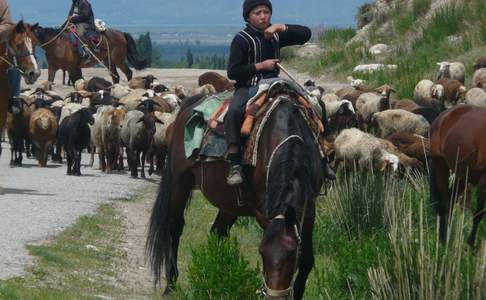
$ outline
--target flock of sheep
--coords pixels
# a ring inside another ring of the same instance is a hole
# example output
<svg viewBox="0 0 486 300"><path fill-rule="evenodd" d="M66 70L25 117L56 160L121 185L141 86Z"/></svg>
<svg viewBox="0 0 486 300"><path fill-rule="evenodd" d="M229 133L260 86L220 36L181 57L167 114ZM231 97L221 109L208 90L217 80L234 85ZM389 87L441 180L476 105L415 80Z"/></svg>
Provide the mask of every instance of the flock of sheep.
<svg viewBox="0 0 486 300"><path fill-rule="evenodd" d="M30 155L28 145L32 142L40 166L46 166L49 151L54 160L62 161L61 152L63 148L68 163L67 175L80 175L81 151L87 148L91 151L90 165L93 166L95 153L98 153L100 170L109 174L116 170L123 170L123 156L125 148L129 170L132 177L138 177L138 169L145 178L145 162L149 163L149 175L162 169L168 145L168 127L174 120L181 103L188 95L181 85L170 89L159 83L155 77L150 75L132 79L127 86L111 83L101 78L95 77L87 81L81 79L75 83L75 90L63 99L52 90L52 83L46 82L36 89L23 91L20 97L13 101L7 120L7 128L12 154L11 165L21 165L23 148ZM408 168L421 169L425 168L429 147L428 134L430 125L443 110L464 103L486 108L486 56L477 60L470 90L464 86L466 67L461 63L438 62L438 76L436 82L425 79L417 83L413 99L395 99L392 86L384 85L374 89L368 88L363 80L348 78L351 84L332 93L325 93L324 89L309 81L304 85L325 104L331 128L335 135L329 138L332 146L328 153L335 155L335 168L342 164L348 168L353 167L356 162L360 168L374 168L381 171ZM214 72L200 76L199 88L191 94L209 94L233 88L231 82Z"/></svg>
<svg viewBox="0 0 486 300"><path fill-rule="evenodd" d="M144 165L146 161L150 164L149 174L162 169L167 145L167 127L174 119L182 100L188 96L183 87L179 86L170 89L159 83L155 77L149 76L133 78L127 86L111 83L99 77L94 77L87 81L81 79L75 83L74 91L62 97L53 90L53 83L45 82L34 90L23 90L20 96L12 101L7 121L7 132L11 146L11 165L21 166L23 150L30 157L31 153L36 156L40 167L46 166L49 152L54 161L62 162L62 156L67 157L67 175L81 175L81 154L84 149L89 149L91 156L90 166L93 166L95 153L98 153L100 170L109 174L114 170L123 170L123 151L125 147L131 177L138 177L138 170L141 166L141 177L145 177ZM209 85L203 85L192 93L215 93L214 88Z"/></svg>
<svg viewBox="0 0 486 300"><path fill-rule="evenodd" d="M384 85L375 89L368 88L363 80L347 77L351 84L332 93L323 94L323 88L319 89L311 82L305 83L315 95L319 95L326 106L330 125L336 135L331 137L335 159L336 168L343 163L348 168L355 167L355 162L361 168L372 168L382 171L389 169L395 171L402 168L408 168L421 169L425 168L429 149L428 133L430 125L441 112L456 105L467 104L486 108L486 57L479 57L474 66L475 71L472 78L472 85L469 90L464 86L466 75L465 66L458 62L438 62L438 73L437 80L433 81L425 79L417 83L414 93L414 99L396 99L393 95L394 90L390 85Z"/></svg>

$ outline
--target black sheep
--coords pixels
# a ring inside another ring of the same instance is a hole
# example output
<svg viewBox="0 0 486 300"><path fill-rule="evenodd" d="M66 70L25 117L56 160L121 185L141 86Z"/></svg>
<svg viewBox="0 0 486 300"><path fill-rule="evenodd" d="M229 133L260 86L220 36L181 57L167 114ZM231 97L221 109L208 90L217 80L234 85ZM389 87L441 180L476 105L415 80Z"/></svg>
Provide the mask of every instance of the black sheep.
<svg viewBox="0 0 486 300"><path fill-rule="evenodd" d="M64 119L60 125L59 132L59 139L67 155L67 174L80 176L81 153L84 148L87 148L90 142L90 129L88 124L94 124L94 119L89 109L87 108L82 108Z"/></svg>

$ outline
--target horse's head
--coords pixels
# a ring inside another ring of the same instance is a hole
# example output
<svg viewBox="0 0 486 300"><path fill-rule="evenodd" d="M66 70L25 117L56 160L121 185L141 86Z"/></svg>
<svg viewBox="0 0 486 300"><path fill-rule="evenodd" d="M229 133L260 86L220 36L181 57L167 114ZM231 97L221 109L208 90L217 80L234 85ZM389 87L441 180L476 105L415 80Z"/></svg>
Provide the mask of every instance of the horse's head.
<svg viewBox="0 0 486 300"><path fill-rule="evenodd" d="M263 239L260 245L259 249L263 262L263 277L264 285L262 292L266 299L293 299L293 292L295 277L297 273L299 257L299 251L301 239L295 210L290 206L284 215L278 215L272 219L270 223L265 230Z"/></svg>
<svg viewBox="0 0 486 300"><path fill-rule="evenodd" d="M41 74L35 56L35 48L38 41L33 32L36 28L38 24L32 25L32 26L21 21L12 27L7 43L8 55L13 63L21 72L27 84L33 84Z"/></svg>

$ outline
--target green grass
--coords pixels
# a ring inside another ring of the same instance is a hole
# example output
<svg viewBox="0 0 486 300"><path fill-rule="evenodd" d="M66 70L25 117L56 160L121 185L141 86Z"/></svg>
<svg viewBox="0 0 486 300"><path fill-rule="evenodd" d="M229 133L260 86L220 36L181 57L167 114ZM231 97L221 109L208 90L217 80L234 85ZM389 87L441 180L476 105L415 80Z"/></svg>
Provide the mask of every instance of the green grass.
<svg viewBox="0 0 486 300"><path fill-rule="evenodd" d="M368 47L361 43L347 44L352 35L343 34L349 30L334 29L329 32L329 36L321 36L321 44L324 50L320 57L313 59L300 60L294 57L288 62L297 68L315 74L330 73L338 79L344 80L349 75L367 80L370 87L375 87L386 83L392 85L397 91L397 96L401 98L412 98L414 89L418 81L427 78L435 81L437 69L436 63L445 60L452 61L461 60L466 66L468 72L466 76L466 85L469 85L472 75L472 64L481 52L477 49L482 49L483 54L486 47L486 2L482 0L464 0L439 9L429 22L422 21L431 4L431 0L414 0L411 9L405 9L403 5L391 11L387 18L393 25L394 31L386 33L391 37L385 38L379 30L381 25L373 22L369 39L370 43L384 42L395 47L395 53L388 58L377 60L369 56ZM377 72L371 75L363 74L353 74L352 70L358 64L378 63L395 64L399 67L396 71ZM458 35L459 41L455 43L448 42L448 36ZM424 30L422 35L413 36L419 26Z"/></svg>
<svg viewBox="0 0 486 300"><path fill-rule="evenodd" d="M435 217L428 205L428 180L423 176L398 179L384 178L377 174L355 173L347 176L340 174L336 183L329 191L327 196L317 199L314 238L315 268L310 274L306 291L306 299L478 299L478 293L484 293L484 266L486 262L486 226L481 226L477 239L482 240L481 249L473 256L464 240L470 229L471 214L457 210L450 242L444 245L437 242ZM0 282L0 299L97 299L95 295L102 295L120 299L131 299L135 292L149 299L160 297L160 291L130 291L117 276L116 266L124 256L119 241L125 230L115 209L110 205L103 205L94 216L84 217L48 244L28 247L39 259L39 264L33 268L31 276ZM179 248L179 292L175 294L175 299L242 299L242 295L249 295L243 299L250 299L255 296L255 289L261 285L261 258L258 252L262 231L253 218L240 218L232 229L231 235L234 239L221 243L216 238L208 239L208 233L218 211L196 191L186 213L186 224ZM95 246L99 251L87 250L86 244ZM228 289L231 284L239 285Z"/></svg>

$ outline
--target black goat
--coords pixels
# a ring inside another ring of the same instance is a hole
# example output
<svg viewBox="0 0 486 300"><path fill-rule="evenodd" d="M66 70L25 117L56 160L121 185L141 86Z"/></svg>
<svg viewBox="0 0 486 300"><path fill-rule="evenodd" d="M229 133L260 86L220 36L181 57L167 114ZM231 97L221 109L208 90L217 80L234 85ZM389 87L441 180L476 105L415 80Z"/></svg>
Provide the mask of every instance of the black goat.
<svg viewBox="0 0 486 300"><path fill-rule="evenodd" d="M101 90L110 90L112 86L111 82L99 77L94 77L90 79L87 84L87 91L92 92L97 92Z"/></svg>
<svg viewBox="0 0 486 300"><path fill-rule="evenodd" d="M24 99L20 97L14 97L9 100L8 107L8 112L11 113L12 119L8 122L7 127L7 132L11 146L11 157L10 166L22 166L23 157L22 152L24 149L24 140L27 135L28 129L29 112L26 109L28 105Z"/></svg>
<svg viewBox="0 0 486 300"><path fill-rule="evenodd" d="M67 174L80 176L81 154L83 149L88 147L90 142L90 129L88 124L94 124L94 119L89 109L87 108L83 108L64 119L60 125L59 132L59 139L67 155Z"/></svg>

